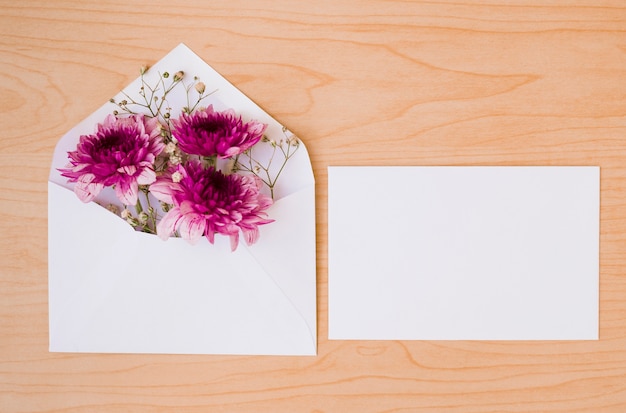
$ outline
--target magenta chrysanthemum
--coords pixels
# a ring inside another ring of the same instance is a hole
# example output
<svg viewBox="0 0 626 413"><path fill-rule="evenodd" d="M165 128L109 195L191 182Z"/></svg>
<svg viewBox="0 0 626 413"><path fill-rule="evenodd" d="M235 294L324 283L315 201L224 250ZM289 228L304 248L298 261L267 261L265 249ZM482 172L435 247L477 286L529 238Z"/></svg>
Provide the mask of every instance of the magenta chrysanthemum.
<svg viewBox="0 0 626 413"><path fill-rule="evenodd" d="M243 122L241 116L237 116L233 110L228 110L221 112L214 111L213 106L211 105L205 109L198 110L191 114L183 113L179 119L172 120L172 135L177 139L180 149L187 154L198 155L206 157L218 156L220 158L226 158L242 153L257 143L262 137L267 125L255 121Z"/></svg>
<svg viewBox="0 0 626 413"><path fill-rule="evenodd" d="M142 115L134 115L124 118L117 118L110 114L102 124L98 124L95 133L91 135L82 135L75 151L68 152L69 162L66 168L60 169L61 175L68 178L69 182L75 182L74 191L83 202L88 202L98 195L104 187L115 186L116 197L125 205L133 205L137 203L138 191L138 185L149 185L157 179L153 166L156 157L164 148L157 119L153 118L147 119Z"/></svg>
<svg viewBox="0 0 626 413"><path fill-rule="evenodd" d="M230 236L232 251L237 248L240 230L249 246L259 238L258 226L274 221L266 218L265 210L272 204L272 200L261 193L258 178L237 174L226 175L212 167L204 167L199 161L191 161L183 165L179 165L168 173L158 178L150 188L151 193L159 200L173 205L157 226L157 234L164 240L177 230L183 238L195 244L203 234L212 244L216 233Z"/></svg>

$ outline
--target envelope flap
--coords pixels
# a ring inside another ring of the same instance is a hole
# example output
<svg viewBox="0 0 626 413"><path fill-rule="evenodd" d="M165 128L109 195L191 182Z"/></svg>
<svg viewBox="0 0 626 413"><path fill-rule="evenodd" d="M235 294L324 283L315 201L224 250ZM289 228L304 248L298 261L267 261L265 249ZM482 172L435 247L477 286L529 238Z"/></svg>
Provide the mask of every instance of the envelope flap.
<svg viewBox="0 0 626 413"><path fill-rule="evenodd" d="M123 274L123 270L115 271L114 268L123 269L128 266L130 256L125 252L137 250L137 238L133 236L135 231L126 223L107 210L94 203L82 204L73 192L54 183L48 182L48 248L50 323L52 333L65 315L77 309L70 304L80 298L86 285L93 284L92 280L98 280L97 284L89 286L102 296L106 295L109 289L114 287ZM89 247L84 247L87 242Z"/></svg>
<svg viewBox="0 0 626 413"><path fill-rule="evenodd" d="M290 301L293 307L306 323L310 331L312 342L315 343L316 331L316 257L315 250L316 246L315 237L315 194L314 187L312 185L277 201L272 207L271 212L272 216L281 217L277 221L263 228L262 233L263 242L244 247L264 270L268 277L272 279Z"/></svg>

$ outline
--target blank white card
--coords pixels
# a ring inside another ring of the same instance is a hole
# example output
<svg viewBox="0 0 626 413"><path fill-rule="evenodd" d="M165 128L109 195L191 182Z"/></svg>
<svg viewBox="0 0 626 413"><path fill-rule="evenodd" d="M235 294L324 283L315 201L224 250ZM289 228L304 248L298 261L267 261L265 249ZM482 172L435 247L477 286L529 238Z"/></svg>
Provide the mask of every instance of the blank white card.
<svg viewBox="0 0 626 413"><path fill-rule="evenodd" d="M599 167L329 167L329 339L411 340L571 340L598 339L599 231Z"/></svg>

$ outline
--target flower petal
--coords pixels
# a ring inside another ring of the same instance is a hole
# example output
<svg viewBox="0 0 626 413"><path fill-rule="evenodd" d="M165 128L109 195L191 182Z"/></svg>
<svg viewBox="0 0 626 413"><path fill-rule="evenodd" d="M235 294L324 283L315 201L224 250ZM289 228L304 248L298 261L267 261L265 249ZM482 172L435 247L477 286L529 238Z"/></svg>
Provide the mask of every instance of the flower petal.
<svg viewBox="0 0 626 413"><path fill-rule="evenodd" d="M128 205L134 205L137 203L138 195L138 185L136 180L132 179L128 179L119 181L115 188L116 196L123 204Z"/></svg>
<svg viewBox="0 0 626 413"><path fill-rule="evenodd" d="M253 227L253 228L243 231L244 237L244 239L247 245L251 245L255 243L258 239L260 234L258 227Z"/></svg>
<svg viewBox="0 0 626 413"><path fill-rule="evenodd" d="M136 178L138 184L141 185L149 185L156 181L156 174L152 168L146 166Z"/></svg>
<svg viewBox="0 0 626 413"><path fill-rule="evenodd" d="M175 230L176 224L181 217L180 210L176 207L174 207L163 217L157 225L157 234L162 240L167 240L170 236Z"/></svg>
<svg viewBox="0 0 626 413"><path fill-rule="evenodd" d="M180 234L182 238L188 241L192 244L196 243L204 233L206 226L206 220L200 215L187 215L182 218L178 223L178 229Z"/></svg>
<svg viewBox="0 0 626 413"><path fill-rule="evenodd" d="M230 239L231 251L233 251L233 252L237 249L239 240L239 232L237 232L235 233L230 235Z"/></svg>
<svg viewBox="0 0 626 413"><path fill-rule="evenodd" d="M117 172L131 176L134 176L137 170L136 166L134 165L126 165L128 166L123 166L117 169Z"/></svg>
<svg viewBox="0 0 626 413"><path fill-rule="evenodd" d="M169 204L173 204L174 202L172 197L174 193L174 188L173 188L176 184L170 180L164 179L160 179L150 185L149 190L152 195L158 200Z"/></svg>
<svg viewBox="0 0 626 413"><path fill-rule="evenodd" d="M94 198L100 193L104 186L102 183L93 182L93 174L86 174L81 176L74 186L74 191L77 196L81 201L85 203L90 202Z"/></svg>

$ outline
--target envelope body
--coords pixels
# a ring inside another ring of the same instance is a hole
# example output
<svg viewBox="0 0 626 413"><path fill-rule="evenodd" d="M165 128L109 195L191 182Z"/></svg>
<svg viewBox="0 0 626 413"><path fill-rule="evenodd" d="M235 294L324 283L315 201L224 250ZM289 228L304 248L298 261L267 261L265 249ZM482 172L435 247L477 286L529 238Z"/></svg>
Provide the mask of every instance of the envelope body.
<svg viewBox="0 0 626 413"><path fill-rule="evenodd" d="M49 255L49 309L50 351L67 352L290 355L316 355L316 302L315 183L307 149L302 142L285 166L274 192L274 204L266 211L275 221L260 228L260 239L250 247L242 241L235 252L231 253L228 238L217 236L214 246L204 239L192 246L178 237L163 241L154 235L137 232L123 220L103 207L109 200L104 190L93 203L83 204L72 191L72 186L58 171L67 165L67 152L75 149L80 135L93 133L95 126L116 108L112 103L107 103L62 137L55 149L48 185ZM203 105L212 104L218 110L232 108L245 119L252 119L267 124L266 135L277 142L289 135L287 130L185 46L181 44L151 68L146 75L147 81L155 81L161 73L183 71L186 76L197 76L212 92ZM143 80L137 79L115 98L117 102L140 90ZM171 93L167 104L179 110L186 104L186 95ZM281 167L277 160L273 168ZM256 152L262 157L263 149Z"/></svg>

